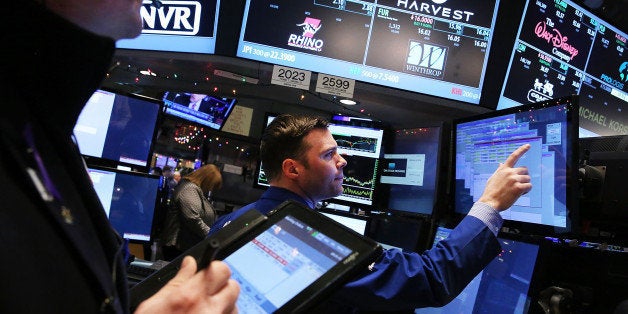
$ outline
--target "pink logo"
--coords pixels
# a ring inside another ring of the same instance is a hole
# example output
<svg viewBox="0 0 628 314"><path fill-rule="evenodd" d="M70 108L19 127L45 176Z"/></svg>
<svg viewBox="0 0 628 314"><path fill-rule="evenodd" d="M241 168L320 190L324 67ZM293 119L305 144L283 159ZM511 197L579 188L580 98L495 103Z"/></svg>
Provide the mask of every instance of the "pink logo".
<svg viewBox="0 0 628 314"><path fill-rule="evenodd" d="M565 51L570 54L572 60L578 53L578 49L572 46L568 42L568 37L561 34L557 29L553 28L547 31L545 22L538 22L534 30L536 35L540 38L544 39L555 47L559 48Z"/></svg>
<svg viewBox="0 0 628 314"><path fill-rule="evenodd" d="M296 25L303 28L303 32L302 36L305 37L312 38L321 27L321 21L317 19L306 17L303 23Z"/></svg>

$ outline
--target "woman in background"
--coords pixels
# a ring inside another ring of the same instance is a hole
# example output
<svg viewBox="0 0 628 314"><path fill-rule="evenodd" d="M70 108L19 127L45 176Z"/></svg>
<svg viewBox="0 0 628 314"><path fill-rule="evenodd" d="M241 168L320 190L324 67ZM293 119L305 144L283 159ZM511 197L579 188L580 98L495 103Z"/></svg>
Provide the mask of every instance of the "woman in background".
<svg viewBox="0 0 628 314"><path fill-rule="evenodd" d="M176 257L205 238L216 218L215 211L208 199L209 194L221 188L222 184L222 177L219 168L212 164L203 166L182 178L175 188L166 218L166 224L162 235L163 243L162 252L165 260L171 260Z"/></svg>

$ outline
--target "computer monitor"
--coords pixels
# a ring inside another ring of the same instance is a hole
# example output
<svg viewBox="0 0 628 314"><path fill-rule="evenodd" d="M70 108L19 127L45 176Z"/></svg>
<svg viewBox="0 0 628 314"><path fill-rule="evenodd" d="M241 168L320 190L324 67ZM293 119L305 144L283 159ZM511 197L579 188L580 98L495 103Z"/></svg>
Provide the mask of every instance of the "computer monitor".
<svg viewBox="0 0 628 314"><path fill-rule="evenodd" d="M237 101L235 98L231 98L217 97L201 93L181 92L173 92L169 91L164 94L163 99L165 107L165 114L173 116L208 127L215 130L220 130L225 123Z"/></svg>
<svg viewBox="0 0 628 314"><path fill-rule="evenodd" d="M387 200L387 209L407 213L431 215L435 204L438 182L441 151L441 126L436 126L399 130L395 131L392 139L393 143L385 150L384 158L381 162L380 190Z"/></svg>
<svg viewBox="0 0 628 314"><path fill-rule="evenodd" d="M115 167L119 165L147 167L152 155L153 141L156 133L161 105L161 101L136 95L104 90L97 90L88 101L82 111L74 128L74 132L81 154L86 157L89 163L102 163L108 166Z"/></svg>
<svg viewBox="0 0 628 314"><path fill-rule="evenodd" d="M88 171L97 194L114 229L123 237L132 241L143 242L148 242L152 240L151 236L153 227L153 220L158 203L158 192L160 180L159 176L113 169L89 167Z"/></svg>
<svg viewBox="0 0 628 314"><path fill-rule="evenodd" d="M375 196L375 188L377 184L378 166L384 131L380 128L365 126L359 123L356 126L355 121L334 119L328 128L338 145L338 153L342 155L346 160L347 164L344 169L343 194L326 201L348 205L363 206L372 206ZM255 186L261 187L265 187L269 186L268 180L263 169L261 161L258 165ZM278 115L266 113L266 127Z"/></svg>
<svg viewBox="0 0 628 314"><path fill-rule="evenodd" d="M501 110L462 119L454 120L452 127L454 135L454 165L455 177L453 189L453 202L457 213L466 214L474 203L482 194L487 181L500 164L506 160L510 153L523 144L531 144L530 150L520 158L516 166L527 166L533 188L526 194L521 196L511 208L500 213L505 220L504 226L516 228L525 233L562 233L571 231L573 215L577 213L578 125L578 97L570 96L518 107Z"/></svg>
<svg viewBox="0 0 628 314"><path fill-rule="evenodd" d="M625 181L628 176L628 135L622 136L611 136L587 138L580 138L581 157L582 161L580 176L581 181L580 214L583 228L582 233L599 236L617 243L628 243L628 195L625 188Z"/></svg>
<svg viewBox="0 0 628 314"><path fill-rule="evenodd" d="M371 206L373 203L377 181L379 160L384 131L379 128L358 126L354 125L329 124L329 130L336 141L338 146L338 153L342 155L346 160L347 164L344 169L343 193L328 201L337 202L358 206Z"/></svg>
<svg viewBox="0 0 628 314"><path fill-rule="evenodd" d="M437 308L422 308L414 310L416 314L465 313L511 313L520 314L527 313L531 303L531 286L539 252L540 245L536 241L522 240L516 240L500 237L498 239L502 248L501 253L469 283L457 297L445 306ZM439 242L439 238L435 236L434 247Z"/></svg>
<svg viewBox="0 0 628 314"><path fill-rule="evenodd" d="M369 222L369 218L365 216L360 216L347 213L343 213L326 211L320 211L320 213L353 230L358 233L362 235L366 235L366 230L367 232Z"/></svg>
<svg viewBox="0 0 628 314"><path fill-rule="evenodd" d="M256 179L254 182L254 186L260 188L264 188L264 189L270 186L270 185L267 178L263 168L261 160L259 160L256 170ZM264 125L262 132L263 133L266 128L278 115L279 114L272 113L268 113L268 112L265 114Z"/></svg>
<svg viewBox="0 0 628 314"><path fill-rule="evenodd" d="M380 243L383 247L388 249L393 248L401 249L409 251L416 251L422 231L423 222L415 217L405 217L386 213L381 214L372 214L370 217L370 224L366 235L371 238Z"/></svg>

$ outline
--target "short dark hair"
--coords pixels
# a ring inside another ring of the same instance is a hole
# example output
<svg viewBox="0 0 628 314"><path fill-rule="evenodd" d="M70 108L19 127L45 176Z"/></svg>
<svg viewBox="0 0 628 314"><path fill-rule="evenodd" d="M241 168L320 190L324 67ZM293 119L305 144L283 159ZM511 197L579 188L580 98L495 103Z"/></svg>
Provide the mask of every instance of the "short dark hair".
<svg viewBox="0 0 628 314"><path fill-rule="evenodd" d="M282 170L282 164L284 160L290 158L300 160L309 147L303 144L303 138L309 134L313 129L327 129L329 124L327 120L319 117L300 115L283 114L275 118L267 127L262 135L260 149L260 154L265 174L269 181L278 176Z"/></svg>

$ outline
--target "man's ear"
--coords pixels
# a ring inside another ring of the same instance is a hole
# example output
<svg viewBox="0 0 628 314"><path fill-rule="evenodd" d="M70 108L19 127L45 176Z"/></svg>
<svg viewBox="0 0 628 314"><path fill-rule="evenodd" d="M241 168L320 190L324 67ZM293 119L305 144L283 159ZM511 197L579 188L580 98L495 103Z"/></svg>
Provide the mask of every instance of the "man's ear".
<svg viewBox="0 0 628 314"><path fill-rule="evenodd" d="M283 161L282 166L282 171L284 176L288 178L294 179L295 178L299 175L300 166L299 162L293 159L288 158Z"/></svg>

